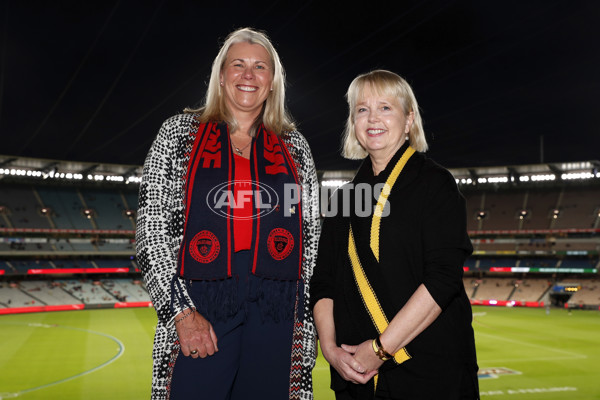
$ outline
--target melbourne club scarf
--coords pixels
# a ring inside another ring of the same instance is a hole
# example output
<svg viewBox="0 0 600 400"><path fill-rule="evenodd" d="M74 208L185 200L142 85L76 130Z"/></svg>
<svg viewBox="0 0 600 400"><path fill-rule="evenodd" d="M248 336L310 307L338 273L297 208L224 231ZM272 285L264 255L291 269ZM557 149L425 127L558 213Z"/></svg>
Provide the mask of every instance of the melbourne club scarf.
<svg viewBox="0 0 600 400"><path fill-rule="evenodd" d="M185 187L185 214L184 235L178 258L179 275L188 279L212 280L232 277L232 258L235 238L233 207L242 207L244 202L251 201L253 210L252 255L252 274L261 277L282 280L300 280L302 271L302 230L301 187L294 163L282 139L260 125L252 142L250 162L251 168L251 191L234 191L235 163L227 124L211 122L199 125L190 154Z"/></svg>

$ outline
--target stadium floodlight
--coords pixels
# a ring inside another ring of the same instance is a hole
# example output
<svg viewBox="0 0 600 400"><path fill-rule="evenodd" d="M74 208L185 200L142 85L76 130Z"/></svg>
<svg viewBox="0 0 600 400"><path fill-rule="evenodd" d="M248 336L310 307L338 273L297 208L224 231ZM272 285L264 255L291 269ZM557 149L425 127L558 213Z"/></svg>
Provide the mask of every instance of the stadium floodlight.
<svg viewBox="0 0 600 400"><path fill-rule="evenodd" d="M131 209L127 209L129 210L125 210L124 213L125 217L132 219L135 219L136 217L136 211Z"/></svg>
<svg viewBox="0 0 600 400"><path fill-rule="evenodd" d="M106 180L112 182L124 182L125 180L126 179L122 176L110 175L105 177Z"/></svg>
<svg viewBox="0 0 600 400"><path fill-rule="evenodd" d="M522 220L527 218L529 214L529 212L528 211L523 209L519 211L518 218Z"/></svg>
<svg viewBox="0 0 600 400"><path fill-rule="evenodd" d="M489 177L488 180L489 183L507 183L508 181L508 177L506 176L500 176L496 177Z"/></svg>
<svg viewBox="0 0 600 400"><path fill-rule="evenodd" d="M95 216L95 212L93 209L87 208L88 209L83 209L82 212L85 217L89 219L91 219Z"/></svg>
<svg viewBox="0 0 600 400"><path fill-rule="evenodd" d="M548 181L553 181L556 179L556 175L552 174L539 174L537 175L531 175L530 179L535 182Z"/></svg>
<svg viewBox="0 0 600 400"><path fill-rule="evenodd" d="M564 180L580 180L591 179L595 177L595 175L590 172L580 172L576 173L565 173L561 175L561 179Z"/></svg>
<svg viewBox="0 0 600 400"><path fill-rule="evenodd" d="M322 186L327 187L331 187L336 188L342 186L350 181L342 180L323 180L321 183Z"/></svg>

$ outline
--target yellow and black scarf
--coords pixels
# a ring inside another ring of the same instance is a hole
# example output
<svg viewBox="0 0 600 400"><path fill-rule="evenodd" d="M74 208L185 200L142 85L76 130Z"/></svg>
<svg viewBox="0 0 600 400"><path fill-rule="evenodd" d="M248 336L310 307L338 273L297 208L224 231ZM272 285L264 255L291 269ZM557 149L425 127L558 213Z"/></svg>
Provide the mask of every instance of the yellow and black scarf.
<svg viewBox="0 0 600 400"><path fill-rule="evenodd" d="M356 215L352 216L348 236L348 254L355 282L363 304L376 330L380 334L389 326L389 320L380 301L381 297L386 298L384 286L379 273L379 261L380 229L382 215L392 189L406 164L415 151L412 147L408 146L392 169L378 198L371 221L369 239L360 231L353 231L352 226L359 225ZM405 347L394 354L394 363L400 364L411 358ZM376 288L381 293L379 298L376 292ZM369 243L368 247L363 244Z"/></svg>

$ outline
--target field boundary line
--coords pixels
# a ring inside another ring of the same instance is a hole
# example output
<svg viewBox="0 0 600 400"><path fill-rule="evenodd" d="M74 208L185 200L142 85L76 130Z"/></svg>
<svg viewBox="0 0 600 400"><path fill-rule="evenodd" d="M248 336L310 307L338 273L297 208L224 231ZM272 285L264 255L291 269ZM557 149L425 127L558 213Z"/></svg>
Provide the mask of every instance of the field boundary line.
<svg viewBox="0 0 600 400"><path fill-rule="evenodd" d="M80 328L58 325L51 325L40 323L13 323L15 322L6 324L15 325L24 325L37 328L58 328L79 331L93 334L105 337L117 343L119 347L117 354L110 359L99 365L83 372L49 383L35 387L22 390L12 393L0 393L0 399L5 398L17 397L21 395L67 382L95 372L111 364L123 355L125 348L124 344L117 338L111 335L101 332Z"/></svg>
<svg viewBox="0 0 600 400"><path fill-rule="evenodd" d="M513 339L509 339L504 337L499 336L480 332L476 332L476 336L480 335L484 336L498 340L503 340L512 343L538 348L549 351L557 353L561 353L570 356L569 358L575 359L582 358L588 358L588 356L581 354L553 348L551 347L545 346L538 344L521 341ZM556 358L559 359L568 359L563 357L564 358ZM538 358L533 359L537 360Z"/></svg>

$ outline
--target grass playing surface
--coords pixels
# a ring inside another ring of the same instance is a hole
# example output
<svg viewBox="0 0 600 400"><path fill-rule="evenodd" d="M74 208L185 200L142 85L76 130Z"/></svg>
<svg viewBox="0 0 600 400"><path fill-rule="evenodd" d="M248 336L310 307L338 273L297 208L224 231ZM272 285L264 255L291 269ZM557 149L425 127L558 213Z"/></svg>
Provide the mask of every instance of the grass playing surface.
<svg viewBox="0 0 600 400"><path fill-rule="evenodd" d="M138 308L39 313L0 316L0 398L86 400L103 399L148 399L150 392L152 335L156 319L153 309ZM596 311L574 311L570 314L565 310L552 310L548 316L544 309L474 307L476 337L480 371L486 374L480 378L481 399L525 399L529 400L600 399L600 313ZM329 367L320 356L314 371L315 400L335 399L329 388Z"/></svg>

